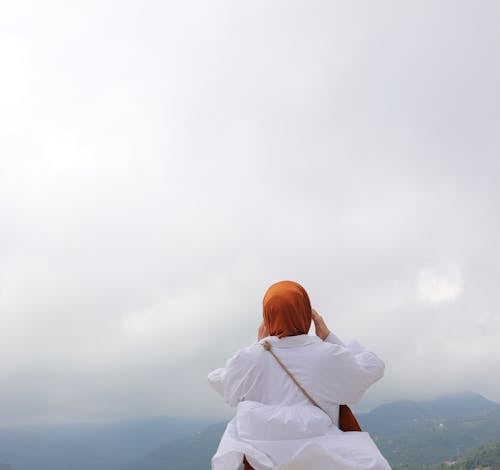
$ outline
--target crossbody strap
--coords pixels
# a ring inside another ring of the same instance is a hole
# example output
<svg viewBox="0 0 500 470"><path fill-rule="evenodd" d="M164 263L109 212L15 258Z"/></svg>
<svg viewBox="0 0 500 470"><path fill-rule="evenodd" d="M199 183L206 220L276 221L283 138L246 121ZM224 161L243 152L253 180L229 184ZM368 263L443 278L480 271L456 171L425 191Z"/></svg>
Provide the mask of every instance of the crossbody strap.
<svg viewBox="0 0 500 470"><path fill-rule="evenodd" d="M262 345L266 351L270 352L271 354L286 373L292 380L306 397L313 405L324 411L322 408L309 394L297 380L285 365L274 352L272 349L271 342L265 341Z"/></svg>

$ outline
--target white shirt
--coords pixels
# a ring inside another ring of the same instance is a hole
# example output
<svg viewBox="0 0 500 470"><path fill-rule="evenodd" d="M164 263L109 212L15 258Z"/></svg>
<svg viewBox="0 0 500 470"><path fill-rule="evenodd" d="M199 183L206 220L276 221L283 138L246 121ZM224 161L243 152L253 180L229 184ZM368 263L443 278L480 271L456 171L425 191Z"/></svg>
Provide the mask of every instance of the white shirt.
<svg viewBox="0 0 500 470"><path fill-rule="evenodd" d="M384 364L376 355L355 342L346 345L331 333L325 341L315 336L301 335L282 338L269 337L239 351L227 362L226 367L214 370L208 376L209 382L229 405L238 407L236 415L228 425L212 463L213 470L237 470L244 454L255 470L309 468L316 470L340 468L345 469L386 469L390 468L367 433L361 432L343 432L337 429L339 404L357 403L368 387L383 376ZM327 414L313 406L262 344L266 340L270 342L274 351L298 381Z"/></svg>

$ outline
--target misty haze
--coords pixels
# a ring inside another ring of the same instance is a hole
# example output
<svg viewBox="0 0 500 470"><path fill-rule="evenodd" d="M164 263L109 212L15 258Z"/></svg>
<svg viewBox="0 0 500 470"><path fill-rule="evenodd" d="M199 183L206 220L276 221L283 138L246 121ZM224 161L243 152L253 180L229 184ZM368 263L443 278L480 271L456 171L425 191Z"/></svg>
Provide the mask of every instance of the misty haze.
<svg viewBox="0 0 500 470"><path fill-rule="evenodd" d="M345 340L356 339L385 361L385 375L353 409L394 468L420 468L475 459L494 468L500 440L500 222L498 217L500 198L500 4L492 0L399 2L299 1L115 1L3 0L0 13L0 470L136 470L208 468L225 425L234 413L207 385L207 375L240 348L254 343L262 315L262 296L269 285L284 278L300 281L334 333Z"/></svg>

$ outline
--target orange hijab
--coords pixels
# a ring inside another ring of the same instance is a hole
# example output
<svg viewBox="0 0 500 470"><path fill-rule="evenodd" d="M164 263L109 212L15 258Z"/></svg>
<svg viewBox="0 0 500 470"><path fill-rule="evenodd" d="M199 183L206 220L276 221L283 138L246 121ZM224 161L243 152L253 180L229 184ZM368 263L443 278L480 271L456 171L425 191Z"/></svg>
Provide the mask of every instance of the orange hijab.
<svg viewBox="0 0 500 470"><path fill-rule="evenodd" d="M310 301L307 293L301 285L292 281L281 281L270 286L264 295L263 304L263 314L264 322L268 329L271 336L283 337L299 335L308 333L311 323L312 318Z"/></svg>

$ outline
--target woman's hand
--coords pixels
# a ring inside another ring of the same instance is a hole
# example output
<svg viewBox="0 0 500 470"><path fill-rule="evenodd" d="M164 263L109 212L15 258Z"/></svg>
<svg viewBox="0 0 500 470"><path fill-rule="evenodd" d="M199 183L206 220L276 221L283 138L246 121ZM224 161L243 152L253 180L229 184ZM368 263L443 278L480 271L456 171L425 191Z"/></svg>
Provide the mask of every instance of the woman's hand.
<svg viewBox="0 0 500 470"><path fill-rule="evenodd" d="M319 337L323 340L327 338L330 333L330 331L326 325L326 324L323 318L316 310L312 309L312 321L314 322L316 334Z"/></svg>
<svg viewBox="0 0 500 470"><path fill-rule="evenodd" d="M258 329L257 340L259 341L264 338L268 336L269 336L269 331L263 320Z"/></svg>

